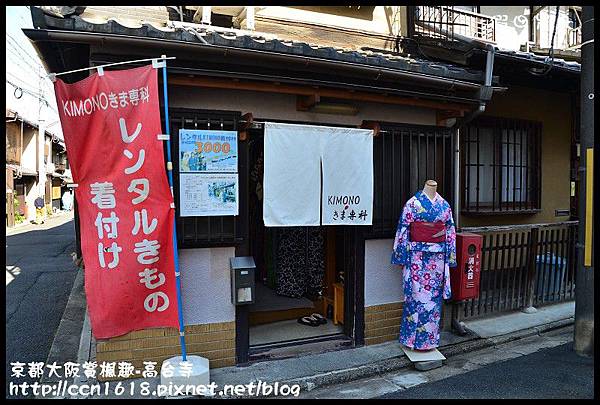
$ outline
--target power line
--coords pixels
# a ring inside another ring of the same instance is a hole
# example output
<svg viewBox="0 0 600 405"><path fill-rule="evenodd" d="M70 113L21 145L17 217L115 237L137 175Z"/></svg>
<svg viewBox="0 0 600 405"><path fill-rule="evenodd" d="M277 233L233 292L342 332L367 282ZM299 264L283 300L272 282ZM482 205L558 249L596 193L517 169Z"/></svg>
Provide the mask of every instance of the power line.
<svg viewBox="0 0 600 405"><path fill-rule="evenodd" d="M35 66L31 64L31 63L24 59L22 57L21 53L9 42L6 43L12 47L7 47L6 49L12 53L9 55L13 55L18 60L13 60L13 62L22 67L25 67L18 62L22 62L26 64L37 76L41 78L45 78L45 76L40 74L39 71L43 67L39 66Z"/></svg>
<svg viewBox="0 0 600 405"><path fill-rule="evenodd" d="M38 99L38 103L40 101L44 103L47 107L56 112L58 112L58 110L54 105L49 102L45 95L39 93L35 91L16 83L14 83L10 80L6 78L6 82L17 89L19 89L25 93L26 93Z"/></svg>
<svg viewBox="0 0 600 405"><path fill-rule="evenodd" d="M557 23L559 15L560 10L560 6L556 6L556 12L553 30L550 49L549 52L549 60L548 67L543 71L539 73L532 69L529 70L530 73L539 76L545 76L550 72L554 65L554 41L557 27Z"/></svg>
<svg viewBox="0 0 600 405"><path fill-rule="evenodd" d="M27 55L30 59L43 68L42 64L40 63L39 59L35 58L30 52L20 45L20 44L11 34L7 32L7 38L11 41Z"/></svg>
<svg viewBox="0 0 600 405"><path fill-rule="evenodd" d="M11 72L6 71L8 72L5 73L13 78L12 79L20 82L22 84L18 86L22 88L27 88L31 91L37 91L39 95L44 96L45 99L49 96L44 92L40 92L37 90L32 90L27 87L31 84L25 81L25 80Z"/></svg>
<svg viewBox="0 0 600 405"><path fill-rule="evenodd" d="M6 82L14 87L19 89L26 93L36 97L37 98L41 100L49 106L49 102L43 96L38 93L20 85L12 82L11 80L7 79L6 78Z"/></svg>
<svg viewBox="0 0 600 405"><path fill-rule="evenodd" d="M28 83L24 80L13 73L8 71L6 72L7 76L12 76L12 79L17 81L21 82L22 86L21 84L20 87L26 88L31 84L29 83ZM36 91L37 90L33 90L29 89L32 91Z"/></svg>

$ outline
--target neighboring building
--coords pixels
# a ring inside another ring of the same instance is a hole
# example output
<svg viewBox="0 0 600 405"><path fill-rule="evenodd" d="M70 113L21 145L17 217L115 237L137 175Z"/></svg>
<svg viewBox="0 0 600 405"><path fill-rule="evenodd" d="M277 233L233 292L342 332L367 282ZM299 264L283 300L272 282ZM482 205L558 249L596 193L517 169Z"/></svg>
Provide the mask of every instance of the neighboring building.
<svg viewBox="0 0 600 405"><path fill-rule="evenodd" d="M63 139L51 82L45 76L44 68L31 45L21 31L21 27L31 27L30 15L25 7L7 7L6 53L6 140L7 226L14 226L15 222L35 220L35 209L33 203L38 196L43 196L49 210L60 209L59 194L65 191L65 184L70 181L70 171L66 165L65 145ZM16 210L13 201L15 197L18 202ZM57 167L52 164L61 163Z"/></svg>
<svg viewBox="0 0 600 405"><path fill-rule="evenodd" d="M30 221L35 219L34 200L41 194L43 195L48 209L56 211L61 209L60 198L67 189L66 185L72 181L70 171L66 157L66 151L64 141L60 140L56 135L46 131L43 142L40 138L37 124L22 117L12 110L6 109L6 144L7 196L7 226L11 227L15 225L15 215L22 217L23 221ZM40 174L39 155L39 144L43 144L44 156L44 171ZM8 204L14 197L19 202L16 212L13 205ZM39 175L44 176L41 183ZM43 183L43 193L40 191Z"/></svg>
<svg viewBox="0 0 600 405"><path fill-rule="evenodd" d="M503 7L507 23L505 27L494 18L498 10L411 6L309 7L92 7L62 18L32 7L34 29L24 31L41 53L49 72L61 72L109 63L167 55L177 57L169 63L170 126L172 135L182 128L238 130L239 134L240 215L235 217L180 217L177 210L177 220L188 352L209 357L212 368L287 355L286 346L304 344L299 351L328 350L350 345L374 344L397 339L402 309L402 277L398 269L389 264L394 233L403 204L430 178L437 179L439 192L452 205L458 226L485 233L482 299L445 307L444 326L449 329L451 320L542 304L549 300L544 280L531 296L528 289L542 273L536 264L536 256L551 252L567 261L565 275L555 283L561 288L552 300L573 299L574 229L576 187L578 115L579 63L558 58L555 51L551 70L545 58L532 52L547 49L547 19L555 15L535 7ZM304 124L375 128L374 155L375 182L373 227L330 227L326 228L324 295L309 307L290 306L283 310L256 310L230 304L229 257L253 255L260 267L268 267L278 234L262 225L260 197L256 194L263 132L262 125L249 123L253 120ZM139 331L97 344L97 360L161 361L180 352L175 329ZM291 319L343 303L343 325L331 325L326 334L298 335L280 333ZM528 10L536 15L534 45L521 26ZM69 83L87 77L88 71L63 76ZM175 160L175 204L179 204L178 164ZM573 42L555 41L555 46L571 47ZM171 137L172 147L177 155L177 136ZM558 16L564 20L571 6ZM278 332L268 328L279 324Z"/></svg>

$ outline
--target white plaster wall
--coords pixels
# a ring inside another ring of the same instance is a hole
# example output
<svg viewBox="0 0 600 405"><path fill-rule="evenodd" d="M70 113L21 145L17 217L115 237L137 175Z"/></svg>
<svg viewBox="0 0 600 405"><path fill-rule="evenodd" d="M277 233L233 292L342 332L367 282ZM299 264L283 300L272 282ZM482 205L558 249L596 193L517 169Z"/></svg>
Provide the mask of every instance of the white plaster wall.
<svg viewBox="0 0 600 405"><path fill-rule="evenodd" d="M231 301L229 258L235 256L235 247L226 247L224 248L179 249L182 297L182 302L184 321L185 325L190 325L211 323L230 322L235 320L235 308Z"/></svg>
<svg viewBox="0 0 600 405"><path fill-rule="evenodd" d="M529 39L529 6L480 6L481 14L492 16L496 19L496 43L501 49L514 50L520 50L521 45L525 44Z"/></svg>
<svg viewBox="0 0 600 405"><path fill-rule="evenodd" d="M399 13L406 12L406 6L377 6L373 9L372 18L368 19L350 17L335 14L335 11L329 13L305 10L281 6L273 6L269 7L259 7L256 11L256 17L266 16L265 17L279 18L301 22L321 25L322 26L373 32L384 34L391 34L389 22L394 16L399 17Z"/></svg>
<svg viewBox="0 0 600 405"><path fill-rule="evenodd" d="M393 244L393 239L365 240L365 307L384 304L400 302L403 300L403 283L402 272L399 266L390 264Z"/></svg>
<svg viewBox="0 0 600 405"><path fill-rule="evenodd" d="M529 18L530 14L529 10L529 6L480 6L481 14L489 15L496 19L496 41L498 46L502 49L517 50L529 40ZM556 6L548 6L538 13L535 18L538 23L538 45L543 48L549 48L553 31L556 12ZM555 39L555 49L564 49L567 45L566 39L568 23L568 7L561 6L557 23L557 29Z"/></svg>
<svg viewBox="0 0 600 405"><path fill-rule="evenodd" d="M28 171L35 172L37 171L37 154L36 154L38 146L37 143L38 140L37 135L38 131L30 128L26 125L24 125L23 142L23 154L21 160L21 166Z"/></svg>
<svg viewBox="0 0 600 405"><path fill-rule="evenodd" d="M383 121L427 125L436 125L436 119L435 110L415 107L358 102L354 103L359 109L359 113L355 116L349 116L296 111L296 95L278 94L240 90L223 90L171 85L169 96L170 108L212 109L216 110L239 111L243 114L251 111L256 119L274 119L298 121L305 121L328 124L338 124L352 126L360 125L363 120Z"/></svg>
<svg viewBox="0 0 600 405"><path fill-rule="evenodd" d="M28 179L34 179L33 181L29 181L25 182L25 200L27 208L27 212L26 219L28 222L36 219L36 211L34 203L35 200L38 196L38 182L36 177L29 177L28 175Z"/></svg>
<svg viewBox="0 0 600 405"><path fill-rule="evenodd" d="M538 27L539 43L540 47L549 49L552 41L552 35L554 28L554 24L556 17L556 6L548 6L539 13L539 23ZM563 49L567 47L567 32L569 20L568 17L568 7L564 6L560 6L556 29L554 45L556 49Z"/></svg>

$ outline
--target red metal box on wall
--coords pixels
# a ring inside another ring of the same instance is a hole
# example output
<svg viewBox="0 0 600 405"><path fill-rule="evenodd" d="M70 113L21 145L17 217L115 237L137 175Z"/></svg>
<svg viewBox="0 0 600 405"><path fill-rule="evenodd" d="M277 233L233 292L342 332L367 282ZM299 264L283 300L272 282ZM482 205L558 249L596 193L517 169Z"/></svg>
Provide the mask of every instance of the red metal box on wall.
<svg viewBox="0 0 600 405"><path fill-rule="evenodd" d="M478 297L480 284L481 261L483 238L481 235L465 232L456 234L457 266L450 269L450 277L452 293L452 300L459 301Z"/></svg>

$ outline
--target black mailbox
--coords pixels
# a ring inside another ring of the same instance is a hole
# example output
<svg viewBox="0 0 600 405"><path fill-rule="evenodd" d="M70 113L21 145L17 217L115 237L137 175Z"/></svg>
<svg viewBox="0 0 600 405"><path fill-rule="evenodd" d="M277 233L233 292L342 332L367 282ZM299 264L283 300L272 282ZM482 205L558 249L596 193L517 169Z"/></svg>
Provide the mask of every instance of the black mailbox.
<svg viewBox="0 0 600 405"><path fill-rule="evenodd" d="M236 305L254 304L255 286L255 263L253 257L247 256L245 257L234 257L230 258L231 278L231 291L232 303Z"/></svg>

